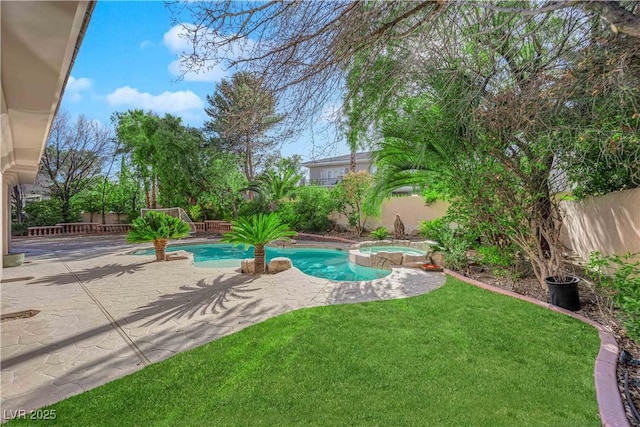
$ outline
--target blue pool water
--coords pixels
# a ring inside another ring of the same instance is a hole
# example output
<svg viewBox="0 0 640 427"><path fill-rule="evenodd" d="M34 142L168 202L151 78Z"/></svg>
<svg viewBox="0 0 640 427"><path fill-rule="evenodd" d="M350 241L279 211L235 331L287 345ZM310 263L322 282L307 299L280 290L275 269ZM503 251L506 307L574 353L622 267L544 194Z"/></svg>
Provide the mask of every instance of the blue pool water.
<svg viewBox="0 0 640 427"><path fill-rule="evenodd" d="M391 271L370 268L357 265L349 262L347 253L343 251L334 249L298 248L282 248L266 247L267 264L272 258L281 256L290 258L294 266L306 274L317 277L340 281L363 281L376 279L388 275ZM246 252L243 245L235 246L231 244L202 244L200 245L190 245L168 246L167 252L183 250L194 253L194 260L198 267L239 267L242 259L254 257L254 250L251 246ZM155 250L150 249L134 252L138 254L153 254Z"/></svg>

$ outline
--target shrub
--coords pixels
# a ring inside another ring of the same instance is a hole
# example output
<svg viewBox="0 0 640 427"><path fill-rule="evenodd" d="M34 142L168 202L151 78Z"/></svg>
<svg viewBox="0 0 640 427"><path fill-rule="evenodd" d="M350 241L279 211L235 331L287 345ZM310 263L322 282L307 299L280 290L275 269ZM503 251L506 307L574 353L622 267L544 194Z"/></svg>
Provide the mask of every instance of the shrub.
<svg viewBox="0 0 640 427"><path fill-rule="evenodd" d="M418 226L418 230L421 235L426 238L438 242L440 248L444 253L446 266L452 269L462 269L468 265L467 250L472 247L472 234L460 226L456 230L450 229L448 217L443 217L429 221L422 221Z"/></svg>
<svg viewBox="0 0 640 427"><path fill-rule="evenodd" d="M332 198L329 189L315 185L300 187L296 190L296 198L294 202L294 211L299 217L298 229L306 231L313 231L320 232L327 231L331 226L331 222L328 217L331 213L335 211L335 202Z"/></svg>
<svg viewBox="0 0 640 427"><path fill-rule="evenodd" d="M478 262L491 268L493 272L493 274L499 277L507 277L514 278L517 274L518 264L519 264L517 247L510 245L503 248L492 245L485 245L477 248L478 254Z"/></svg>
<svg viewBox="0 0 640 427"><path fill-rule="evenodd" d="M11 235L14 236L23 236L27 234L27 224L23 223L13 223L11 227Z"/></svg>
<svg viewBox="0 0 640 427"><path fill-rule="evenodd" d="M370 234L371 237L378 240L382 240L389 236L389 234L388 230L384 227L378 227L377 229L373 230Z"/></svg>
<svg viewBox="0 0 640 427"><path fill-rule="evenodd" d="M239 207L238 212L238 217L249 217L254 215L263 214L267 214L273 212L275 206L270 203L267 199L260 195L252 199L243 201Z"/></svg>
<svg viewBox="0 0 640 427"><path fill-rule="evenodd" d="M444 241L451 232L448 223L449 222L443 217L437 219L429 221L421 221L418 226L418 231L421 235L427 239L435 241L443 245Z"/></svg>
<svg viewBox="0 0 640 427"><path fill-rule="evenodd" d="M295 210L295 206L293 202L286 201L282 201L278 203L278 208L276 212L282 223L286 224L293 229L297 228L302 221L301 217Z"/></svg>
<svg viewBox="0 0 640 427"><path fill-rule="evenodd" d="M602 287L612 298L617 307L621 310L624 323L628 336L636 341L640 339L640 260L632 261L640 255L628 253L622 256L615 255L605 256L596 251L591 253L589 265L590 274L598 286ZM612 269L616 271L612 274L608 273Z"/></svg>
<svg viewBox="0 0 640 427"><path fill-rule="evenodd" d="M26 222L28 227L45 226L52 226L63 222L62 203L56 199L49 199L51 200L46 200L28 203L24 208L27 219Z"/></svg>
<svg viewBox="0 0 640 427"><path fill-rule="evenodd" d="M203 211L200 205L196 204L197 205L192 205L187 207L187 212L189 216L190 219L195 222L201 222L203 219Z"/></svg>

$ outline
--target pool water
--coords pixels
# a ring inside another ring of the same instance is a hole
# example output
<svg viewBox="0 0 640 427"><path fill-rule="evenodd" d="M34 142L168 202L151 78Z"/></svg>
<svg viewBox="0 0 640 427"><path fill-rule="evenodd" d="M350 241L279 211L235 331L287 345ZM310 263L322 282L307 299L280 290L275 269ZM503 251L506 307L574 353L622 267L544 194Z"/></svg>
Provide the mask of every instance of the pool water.
<svg viewBox="0 0 640 427"><path fill-rule="evenodd" d="M425 251L421 251L421 250L404 246L371 246L369 247L362 247L358 250L363 253L375 253L383 251L384 252L402 252L407 254L418 255L425 255Z"/></svg>
<svg viewBox="0 0 640 427"><path fill-rule="evenodd" d="M306 274L317 277L338 281L361 281L372 280L387 276L392 271L371 268L357 265L349 262L347 252L334 249L296 248L282 248L266 247L267 264L273 257L285 257L290 258L294 266ZM243 245L237 246L230 244L202 244L200 245L180 245L167 247L167 252L183 250L193 253L195 262L198 267L239 267L242 259L254 257L254 249L251 245L245 252ZM154 249L135 251L136 254L154 254Z"/></svg>

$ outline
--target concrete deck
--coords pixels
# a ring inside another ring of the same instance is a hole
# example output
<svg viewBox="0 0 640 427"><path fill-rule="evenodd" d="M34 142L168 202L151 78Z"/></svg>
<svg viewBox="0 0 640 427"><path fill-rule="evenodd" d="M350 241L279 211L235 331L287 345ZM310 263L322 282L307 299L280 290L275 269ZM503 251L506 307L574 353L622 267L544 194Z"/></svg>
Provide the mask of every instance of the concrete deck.
<svg viewBox="0 0 640 427"><path fill-rule="evenodd" d="M143 246L126 245L123 236L115 237L51 238L14 240L11 251L28 253L24 266L2 270L1 309L3 314L33 309L41 311L35 317L6 321L1 324L0 357L3 419L19 410L29 411L58 401L126 375L185 350L195 347L282 313L306 307L408 297L425 293L441 286L445 280L444 273L427 273L414 269L398 268L385 278L363 282L334 282L305 275L295 268L278 274L255 277L242 275L233 269L198 269L186 259L156 263L153 256L128 255L129 251ZM203 243L207 239L191 239L193 243Z"/></svg>

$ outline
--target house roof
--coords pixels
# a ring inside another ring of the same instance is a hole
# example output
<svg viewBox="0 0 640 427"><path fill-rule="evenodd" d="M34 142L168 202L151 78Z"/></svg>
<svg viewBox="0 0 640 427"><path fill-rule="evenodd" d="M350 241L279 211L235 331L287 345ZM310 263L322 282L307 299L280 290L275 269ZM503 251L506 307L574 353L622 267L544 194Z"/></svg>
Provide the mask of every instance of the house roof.
<svg viewBox="0 0 640 427"><path fill-rule="evenodd" d="M338 165L343 164L348 165L350 162L351 154L327 158L314 160L307 162L301 164L307 168L325 165ZM372 152L362 152L360 153L356 153L356 162L365 160L366 161L370 160Z"/></svg>

